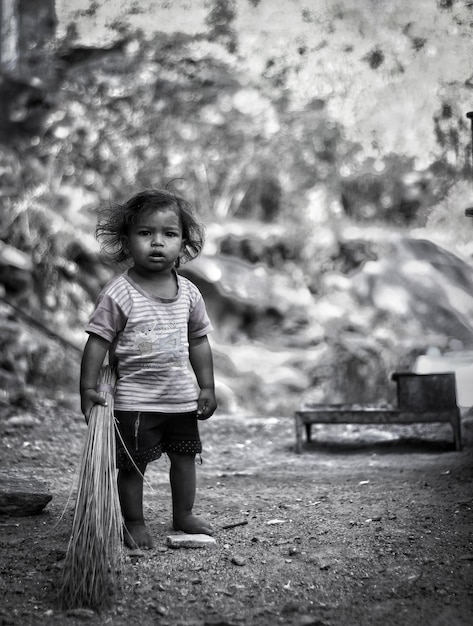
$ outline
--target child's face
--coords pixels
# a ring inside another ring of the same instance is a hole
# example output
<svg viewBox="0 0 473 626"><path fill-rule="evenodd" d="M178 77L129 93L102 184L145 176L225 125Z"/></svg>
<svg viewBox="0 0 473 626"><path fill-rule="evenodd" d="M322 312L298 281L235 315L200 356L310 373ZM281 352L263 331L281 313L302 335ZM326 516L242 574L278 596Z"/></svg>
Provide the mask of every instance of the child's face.
<svg viewBox="0 0 473 626"><path fill-rule="evenodd" d="M172 207L163 209L145 211L136 222L129 226L128 234L124 238L124 245L134 260L135 268L146 274L151 274L170 271L175 267L175 263L183 247L183 237L179 214Z"/></svg>

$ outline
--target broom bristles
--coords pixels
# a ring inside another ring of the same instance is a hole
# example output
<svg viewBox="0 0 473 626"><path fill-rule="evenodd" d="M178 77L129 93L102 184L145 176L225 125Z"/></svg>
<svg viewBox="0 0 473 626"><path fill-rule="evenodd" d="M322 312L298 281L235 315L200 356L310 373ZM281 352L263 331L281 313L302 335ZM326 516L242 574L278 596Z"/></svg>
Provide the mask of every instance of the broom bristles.
<svg viewBox="0 0 473 626"><path fill-rule="evenodd" d="M119 583L122 563L123 526L116 477L116 449L113 394L101 390L101 395L107 399L107 406L95 405L91 412L80 467L77 495L71 534L64 565L62 583L59 593L60 604L67 609L86 607L99 609L110 604ZM116 381L115 373L112 367L106 366L100 370L99 385L112 390Z"/></svg>

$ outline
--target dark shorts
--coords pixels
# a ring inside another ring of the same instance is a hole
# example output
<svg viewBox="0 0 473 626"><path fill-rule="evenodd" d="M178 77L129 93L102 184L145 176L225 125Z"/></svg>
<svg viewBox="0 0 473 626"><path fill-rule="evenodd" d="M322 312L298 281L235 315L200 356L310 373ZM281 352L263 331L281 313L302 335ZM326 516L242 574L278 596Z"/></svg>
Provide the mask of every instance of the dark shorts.
<svg viewBox="0 0 473 626"><path fill-rule="evenodd" d="M148 463L159 458L165 452L194 455L202 453L202 446L199 434L196 411L185 413L162 413L130 411L121 411L116 410L115 415L119 432L117 436L117 468L122 469L132 469L135 464L141 469Z"/></svg>

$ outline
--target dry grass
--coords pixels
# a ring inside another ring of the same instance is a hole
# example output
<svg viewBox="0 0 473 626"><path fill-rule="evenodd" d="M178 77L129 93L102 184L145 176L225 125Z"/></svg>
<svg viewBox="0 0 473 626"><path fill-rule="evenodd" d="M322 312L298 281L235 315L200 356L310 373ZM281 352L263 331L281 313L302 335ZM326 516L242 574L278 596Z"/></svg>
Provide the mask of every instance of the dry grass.
<svg viewBox="0 0 473 626"><path fill-rule="evenodd" d="M108 391L100 391L107 400L108 406L95 405L91 413L81 461L78 489L71 535L66 556L61 587L59 593L59 599L63 608L69 609L81 607L102 608L110 605L120 581L123 531L122 520L116 478L116 453L115 430L113 411L113 396ZM102 367L99 384L113 388L115 382L115 375L111 367Z"/></svg>

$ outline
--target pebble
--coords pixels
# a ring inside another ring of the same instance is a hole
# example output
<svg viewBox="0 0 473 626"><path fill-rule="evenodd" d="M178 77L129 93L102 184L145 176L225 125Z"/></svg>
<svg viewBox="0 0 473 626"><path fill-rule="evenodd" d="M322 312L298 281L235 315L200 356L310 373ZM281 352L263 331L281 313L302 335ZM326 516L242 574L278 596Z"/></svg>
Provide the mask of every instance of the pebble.
<svg viewBox="0 0 473 626"><path fill-rule="evenodd" d="M321 626L326 623L318 617L310 615L306 614L308 615L302 615L300 616L298 621L296 622L297 626Z"/></svg>
<svg viewBox="0 0 473 626"><path fill-rule="evenodd" d="M169 613L168 608L162 605L157 605L155 611L156 609L157 614L162 616L166 616Z"/></svg>
<svg viewBox="0 0 473 626"><path fill-rule="evenodd" d="M243 566L246 565L246 559L243 557L238 555L234 555L231 559L231 562L235 565L239 566Z"/></svg>
<svg viewBox="0 0 473 626"><path fill-rule="evenodd" d="M31 428L41 424L41 421L36 417L29 414L23 414L21 415L17 415L9 417L5 422L7 427L22 427Z"/></svg>
<svg viewBox="0 0 473 626"><path fill-rule="evenodd" d="M75 608L77 609L72 609L68 611L67 611L66 615L69 617L75 617L81 619L91 619L95 617L96 615L95 611L91 609L81 608Z"/></svg>

